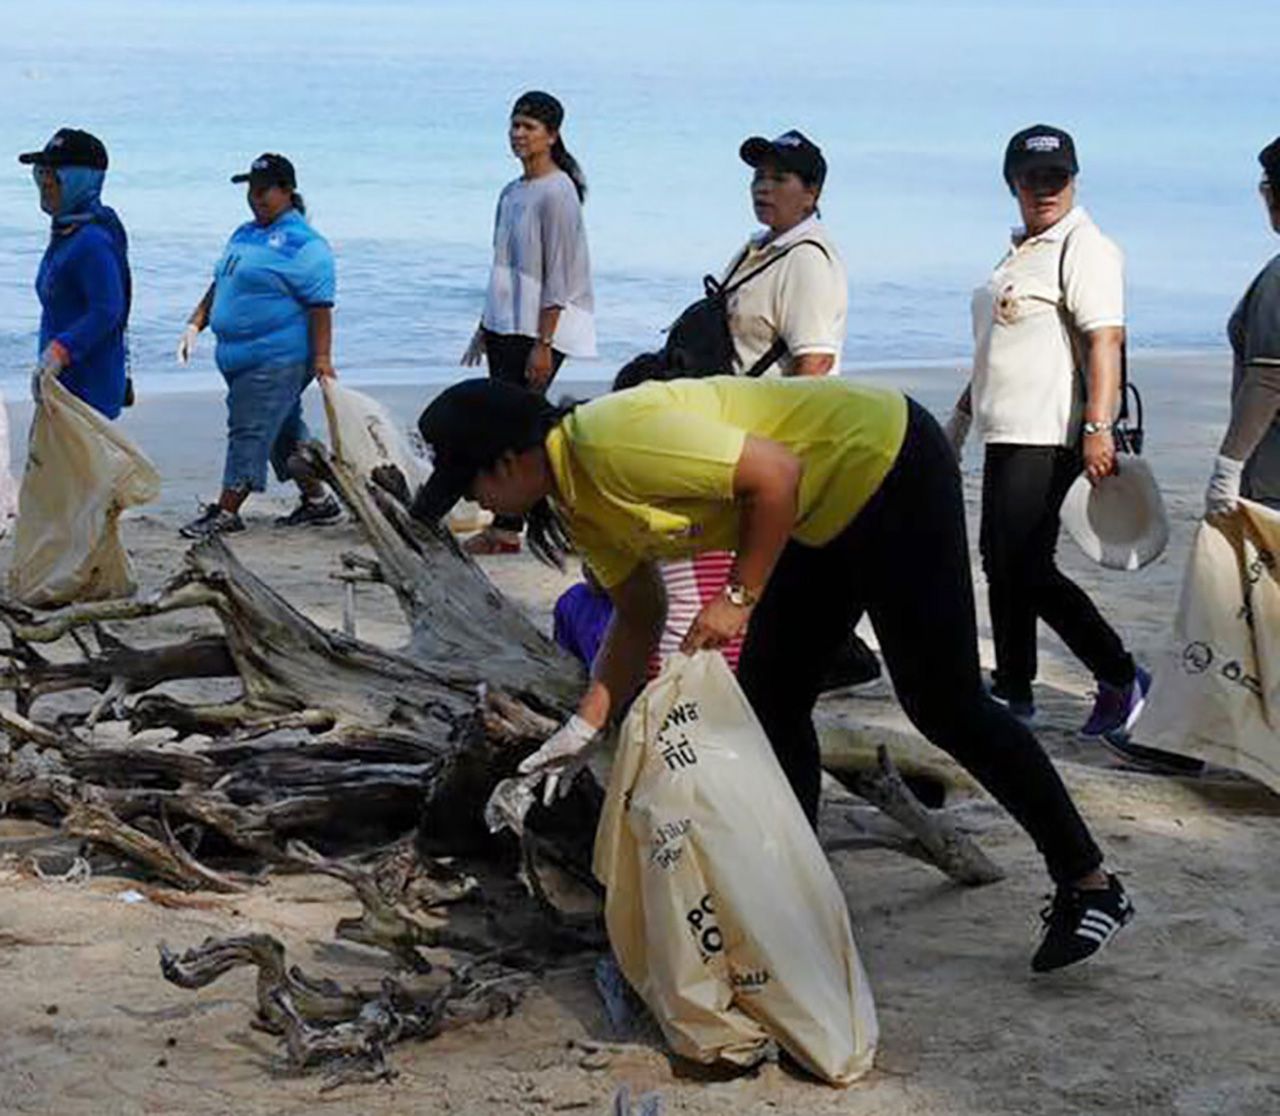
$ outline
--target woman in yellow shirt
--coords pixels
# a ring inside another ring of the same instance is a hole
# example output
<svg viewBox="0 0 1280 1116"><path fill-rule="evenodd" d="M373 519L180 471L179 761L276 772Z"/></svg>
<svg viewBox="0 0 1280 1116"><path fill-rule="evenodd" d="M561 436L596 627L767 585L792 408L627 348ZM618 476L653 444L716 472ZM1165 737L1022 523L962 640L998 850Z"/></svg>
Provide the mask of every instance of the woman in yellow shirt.
<svg viewBox="0 0 1280 1116"><path fill-rule="evenodd" d="M685 637L684 650L719 647L746 628L738 677L809 820L816 824L821 770L812 716L823 668L837 651L854 615L864 608L873 622L898 698L917 729L969 769L1033 837L1058 888L1032 968L1047 972L1096 953L1133 914L1120 882L1102 869L1102 856L1052 765L1030 731L984 692L980 678L973 595L958 468L946 436L927 412L899 393L837 380L715 378L649 383L566 409L512 383L475 379L449 387L423 411L418 428L433 451L436 470L414 499L414 515L436 520L464 494L496 513L528 515L531 550L554 563L574 548L614 600L615 612L578 711L520 770L543 770L563 787L581 765L581 753L639 691L666 608L655 562L715 548L736 551L735 571L723 594L703 607Z"/></svg>

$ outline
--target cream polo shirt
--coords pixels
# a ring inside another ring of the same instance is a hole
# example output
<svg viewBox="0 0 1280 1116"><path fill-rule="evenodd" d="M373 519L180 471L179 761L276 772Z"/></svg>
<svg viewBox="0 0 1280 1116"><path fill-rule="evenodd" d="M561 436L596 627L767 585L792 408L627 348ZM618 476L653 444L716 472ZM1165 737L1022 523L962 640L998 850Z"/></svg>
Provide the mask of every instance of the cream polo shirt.
<svg viewBox="0 0 1280 1116"><path fill-rule="evenodd" d="M729 325L737 360L736 373L743 374L782 337L789 351L763 373L775 377L789 372L796 356L812 353L832 354L837 373L846 329L847 281L844 265L822 222L814 215L766 243L767 232L751 238L746 248L746 254L730 276L727 268L723 281L730 282L749 274L787 248L803 240L818 241L827 253L812 245L797 246L781 260L731 294L728 303Z"/></svg>
<svg viewBox="0 0 1280 1116"><path fill-rule="evenodd" d="M984 443L1074 446L1079 436L1084 400L1084 370L1073 349L1072 330L1082 334L1124 323L1123 257L1118 247L1100 231L1082 207L1076 206L1058 223L1041 234L1018 242L1022 230L1014 230L1014 243L985 285L976 290L971 301L975 344L972 384L973 414Z"/></svg>

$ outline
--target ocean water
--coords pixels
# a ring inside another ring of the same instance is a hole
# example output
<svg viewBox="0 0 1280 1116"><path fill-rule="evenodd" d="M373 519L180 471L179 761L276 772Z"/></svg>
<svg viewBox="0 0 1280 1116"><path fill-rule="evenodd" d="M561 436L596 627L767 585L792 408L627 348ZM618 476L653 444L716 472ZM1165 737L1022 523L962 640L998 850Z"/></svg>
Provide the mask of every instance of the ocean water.
<svg viewBox="0 0 1280 1116"><path fill-rule="evenodd" d="M105 198L122 213L132 237L136 288L132 335L135 378L144 392L216 385L210 336L188 370L175 365L171 350L229 232L247 216L242 190L226 180L263 149L294 158L314 222L338 251L339 285L335 354L340 373L352 381L448 380L481 309L496 194L519 169L506 148L506 120L513 97L527 87L549 88L568 106L564 137L585 168L591 189L586 211L596 282L600 360L567 365L564 379L600 379L635 352L660 344L660 330L755 228L737 147L744 136L799 127L823 146L831 168L821 207L848 263L852 299L845 365L965 364L969 346L968 294L1000 255L1016 211L999 175L1004 142L1015 129L1037 120L1060 124L1078 139L1081 199L1127 254L1132 344L1143 349L1221 349L1225 319L1251 275L1277 248L1257 197L1256 151L1280 129L1274 89L1280 6L1251 0L970 3L965 0L608 3L603 0L445 2L241 0L0 0L0 387L20 392L34 355L38 310L31 284L48 233L28 170L10 159L67 123L102 135L113 158Z"/></svg>

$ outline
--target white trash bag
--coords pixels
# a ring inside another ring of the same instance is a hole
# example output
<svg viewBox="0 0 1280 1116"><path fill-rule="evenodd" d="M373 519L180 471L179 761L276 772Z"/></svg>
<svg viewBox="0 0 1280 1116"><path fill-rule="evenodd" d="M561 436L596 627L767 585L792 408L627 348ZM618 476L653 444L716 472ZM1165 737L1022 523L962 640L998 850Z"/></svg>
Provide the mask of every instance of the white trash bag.
<svg viewBox="0 0 1280 1116"><path fill-rule="evenodd" d="M1135 742L1236 769L1280 792L1280 513L1242 499L1236 512L1214 522L1201 522L1191 548L1174 630L1175 642L1158 667L1146 707L1131 733Z"/></svg>
<svg viewBox="0 0 1280 1116"><path fill-rule="evenodd" d="M607 889L605 913L610 940L622 971L653 1012L675 1052L705 1064L719 1059L745 1066L760 1060L771 1038L811 1072L834 1084L847 1085L871 1069L878 1038L873 996L854 945L844 896L756 718L719 652L670 656L659 675L636 701L623 726L595 845L593 869Z"/></svg>
<svg viewBox="0 0 1280 1116"><path fill-rule="evenodd" d="M0 538L10 530L10 520L17 514L18 498L18 488L11 471L9 427L7 407L0 396Z"/></svg>
<svg viewBox="0 0 1280 1116"><path fill-rule="evenodd" d="M41 383L42 402L36 407L19 499L13 559L8 578L10 595L27 604L42 607L129 596L135 588L131 564L119 538L118 520L124 509L154 500L160 491L160 478L151 462L119 428L48 375Z"/></svg>
<svg viewBox="0 0 1280 1116"><path fill-rule="evenodd" d="M366 394L341 386L333 378L324 378L321 385L334 455L367 479L378 466L395 466L405 478L412 494L431 474L431 463L405 432L386 407ZM446 521L452 531L461 533L481 529L491 517L471 501L461 500Z"/></svg>

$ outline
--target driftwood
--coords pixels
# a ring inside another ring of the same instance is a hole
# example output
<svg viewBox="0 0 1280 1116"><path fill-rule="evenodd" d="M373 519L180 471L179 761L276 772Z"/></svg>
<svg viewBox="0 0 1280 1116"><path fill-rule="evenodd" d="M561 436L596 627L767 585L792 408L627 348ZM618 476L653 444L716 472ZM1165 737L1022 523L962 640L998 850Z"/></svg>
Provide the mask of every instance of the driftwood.
<svg viewBox="0 0 1280 1116"><path fill-rule="evenodd" d="M482 828L482 808L490 790L569 713L584 682L582 670L497 591L448 533L411 520L401 500L318 451L313 462L361 525L375 555L345 554L341 579L384 583L395 593L409 627L408 643L392 651L355 638L349 613L345 633L321 629L258 578L217 537L191 547L181 571L157 590L130 599L77 604L45 613L0 600L0 620L12 636L0 685L14 694L15 710L0 711L0 803L57 819L66 834L111 851L180 888L232 891L253 885L264 869L320 871L346 882L362 905L361 917L338 922L336 936L384 951L397 969L423 979L441 967L441 951L534 971L561 952L604 944L591 899L590 846L601 794L584 780L554 812L535 807L519 855L509 839L495 843ZM342 1064L364 1075L385 1073L384 1047L398 1038L429 1035L456 1021L482 1017L510 999L463 967L429 996L392 980L369 992L341 992L285 972L280 943L251 937L207 944L178 958L165 953L164 974L185 987L201 986L237 964L259 966L259 1020L285 1034L294 1066ZM964 883L984 882L999 875L945 815L924 810L884 757L856 790L894 819L862 837L928 860ZM187 609L213 613L222 631L154 648L125 641L118 627ZM193 704L164 691L167 682L222 678L240 689L227 701ZM41 722L34 713L46 697L74 689L97 693L92 709ZM500 913L479 892L496 889L519 868L532 898L504 893ZM74 662L54 661L38 648L70 638L81 654ZM97 730L110 721L128 726L127 743L103 744ZM557 879L578 895L573 911L561 907ZM432 858L435 851L465 858L452 867Z"/></svg>

